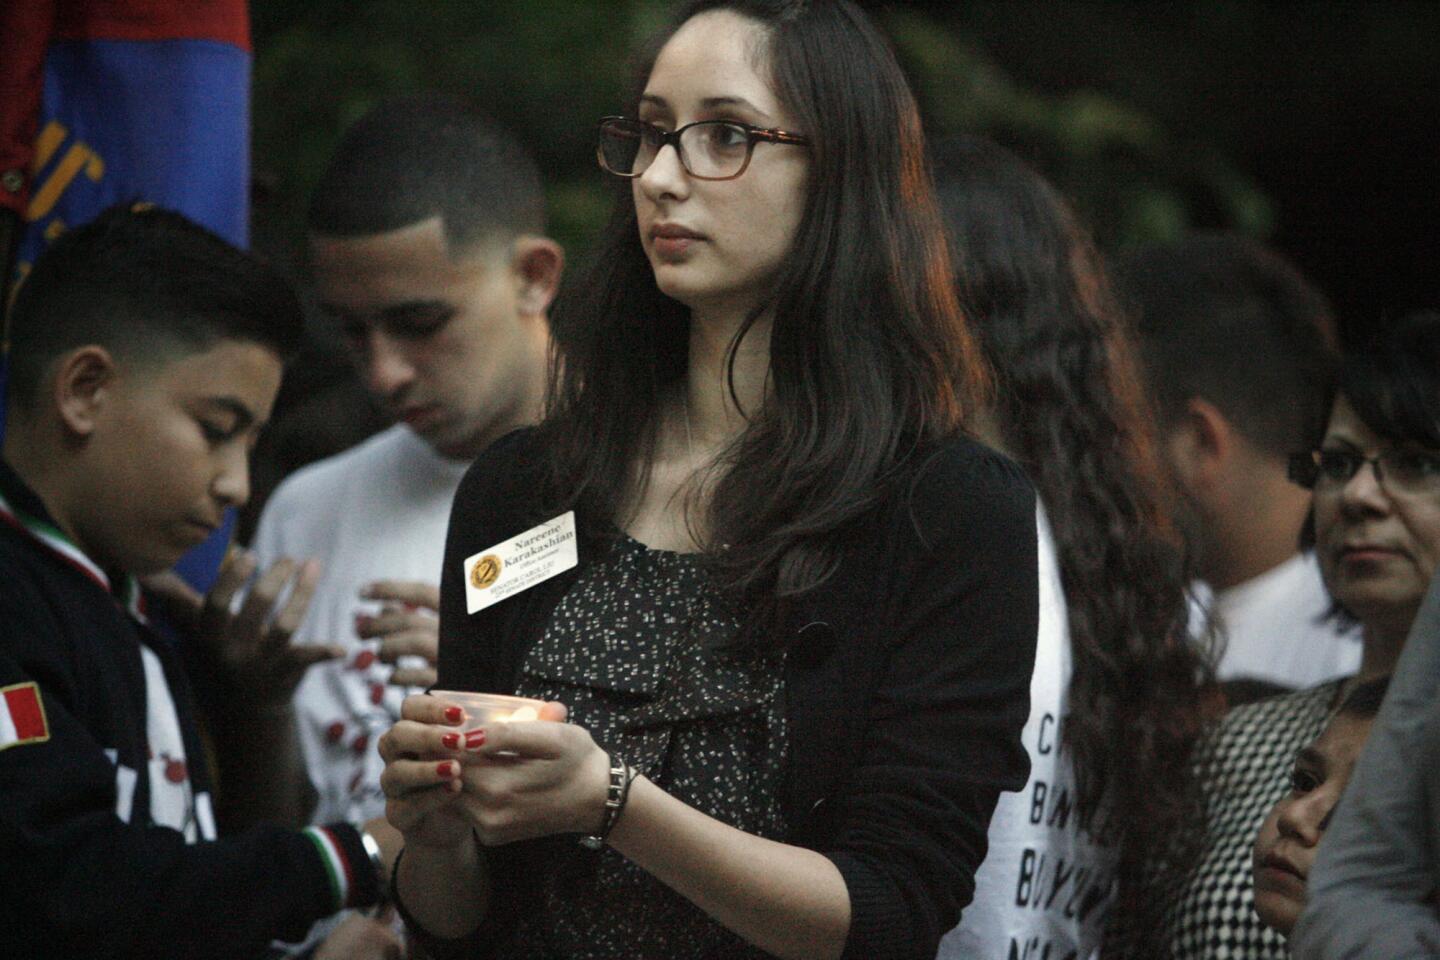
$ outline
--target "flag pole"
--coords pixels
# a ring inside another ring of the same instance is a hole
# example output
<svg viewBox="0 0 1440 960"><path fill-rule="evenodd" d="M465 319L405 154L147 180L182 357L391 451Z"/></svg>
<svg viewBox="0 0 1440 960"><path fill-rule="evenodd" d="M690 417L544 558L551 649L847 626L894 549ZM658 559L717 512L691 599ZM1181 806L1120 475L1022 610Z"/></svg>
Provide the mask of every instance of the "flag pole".
<svg viewBox="0 0 1440 960"><path fill-rule="evenodd" d="M5 400L8 390L10 339L10 309L13 279L18 259L18 253L24 234L24 222L19 212L6 207L0 207L0 442L4 439L7 416Z"/></svg>
<svg viewBox="0 0 1440 960"><path fill-rule="evenodd" d="M20 246L23 235L24 222L18 212L7 207L0 207L0 316L4 316L0 323L0 364L8 357L9 341L9 310L12 285Z"/></svg>

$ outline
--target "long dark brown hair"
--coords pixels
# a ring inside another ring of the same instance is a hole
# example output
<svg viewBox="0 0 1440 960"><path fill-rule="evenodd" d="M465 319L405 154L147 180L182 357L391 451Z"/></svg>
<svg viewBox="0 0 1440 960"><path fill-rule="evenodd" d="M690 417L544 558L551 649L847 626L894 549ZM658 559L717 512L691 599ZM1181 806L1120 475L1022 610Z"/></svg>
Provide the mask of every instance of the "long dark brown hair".
<svg viewBox="0 0 1440 960"><path fill-rule="evenodd" d="M1186 567L1177 535L1165 514L1164 478L1144 401L1131 336L1112 298L1099 255L1067 202L1037 173L1003 148L979 138L961 137L938 144L935 153L937 190L955 246L957 284L995 374L995 424L1009 452L1026 467L1048 515L1065 593L1073 665L1063 743L1071 754L1080 811L1089 818L1102 809L1119 842L1121 876L1136 876L1140 863L1172 849L1179 870L1194 852L1174 849L1175 837L1190 837L1198 791L1189 757L1202 721L1205 662L1187 637Z"/></svg>
<svg viewBox="0 0 1440 960"><path fill-rule="evenodd" d="M701 530L704 551L722 587L754 608L771 608L824 582L835 568L840 528L873 506L917 449L958 430L984 390L984 366L958 308L915 101L887 43L859 9L845 0L703 0L688 6L654 45L641 76L646 77L660 47L689 17L722 8L761 23L773 88L809 142L810 168L804 214L769 301L753 314L730 347L731 390L736 347L765 309L771 311L769 394L721 461ZM563 291L552 316L558 350L547 419L540 429L551 468L547 501L558 509L577 506L593 520L619 525L642 489L656 448L661 398L687 373L689 309L660 293L638 237L635 208L625 188L591 267Z"/></svg>

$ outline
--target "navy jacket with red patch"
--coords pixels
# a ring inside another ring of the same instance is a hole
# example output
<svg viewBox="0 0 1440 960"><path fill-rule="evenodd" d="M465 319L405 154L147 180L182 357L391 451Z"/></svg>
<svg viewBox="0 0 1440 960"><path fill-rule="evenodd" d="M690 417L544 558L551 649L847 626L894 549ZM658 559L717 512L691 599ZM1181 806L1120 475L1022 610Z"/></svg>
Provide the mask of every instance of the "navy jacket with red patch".
<svg viewBox="0 0 1440 960"><path fill-rule="evenodd" d="M4 462L0 462L0 689L10 689L26 703L38 692L44 730L37 737L32 714L23 739L0 740L0 953L9 958L255 958L275 939L300 940L313 922L344 906L368 905L378 899L378 883L355 828L343 825L299 831L269 825L216 841L209 799L210 784L183 668L173 647L146 625L133 579L109 576L54 526L39 499ZM189 784L183 825L159 826L151 819L147 693L142 645L157 657L174 703L184 749L184 764L163 756L160 777Z"/></svg>

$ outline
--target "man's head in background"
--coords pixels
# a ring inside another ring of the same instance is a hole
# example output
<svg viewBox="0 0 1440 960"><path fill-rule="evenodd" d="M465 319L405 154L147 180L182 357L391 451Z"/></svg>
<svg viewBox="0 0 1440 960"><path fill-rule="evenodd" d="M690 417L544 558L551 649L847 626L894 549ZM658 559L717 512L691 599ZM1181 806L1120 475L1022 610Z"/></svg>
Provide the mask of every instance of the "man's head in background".
<svg viewBox="0 0 1440 960"><path fill-rule="evenodd" d="M544 197L537 169L522 148L507 134L454 102L432 96L385 101L348 129L313 194L308 216L309 246L321 308L338 322L365 384L393 414L445 456L471 458L501 434L537 417L543 394L549 337L546 313L559 282L564 257L558 245L544 235Z"/></svg>
<svg viewBox="0 0 1440 960"><path fill-rule="evenodd" d="M6 460L38 495L65 536L105 569L135 574L159 572L206 538L221 522L225 508L243 504L249 497L249 454L278 391L283 362L298 347L304 319L292 287L270 267L178 214L158 209L117 207L60 237L40 258L18 294L12 312Z"/></svg>
<svg viewBox="0 0 1440 960"><path fill-rule="evenodd" d="M1220 590L1265 572L1294 554L1309 506L1309 496L1286 483L1286 457L1303 446L1322 421L1338 354L1334 317L1325 297L1280 256L1249 240L1213 233L1146 250L1121 260L1116 271L1119 290L1135 321L1148 386L1168 458L1189 513L1187 529L1201 577Z"/></svg>

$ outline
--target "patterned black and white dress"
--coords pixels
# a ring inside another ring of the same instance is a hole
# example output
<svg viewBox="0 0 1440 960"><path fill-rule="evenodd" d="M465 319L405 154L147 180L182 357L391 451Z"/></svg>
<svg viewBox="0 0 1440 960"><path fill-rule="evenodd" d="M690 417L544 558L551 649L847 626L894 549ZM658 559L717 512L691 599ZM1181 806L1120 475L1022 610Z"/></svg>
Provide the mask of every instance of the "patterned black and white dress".
<svg viewBox="0 0 1440 960"><path fill-rule="evenodd" d="M1232 709L1198 748L1196 764L1205 803L1206 841L1202 859L1166 918L1166 929L1174 960L1290 960L1285 938L1263 924L1255 911L1252 874L1252 847L1259 829L1272 807L1288 792L1295 754L1320 736L1337 700L1343 680L1245 705Z"/></svg>
<svg viewBox="0 0 1440 960"><path fill-rule="evenodd" d="M650 549L630 538L620 537L604 560L589 567L557 606L539 642L526 654L518 694L567 703L572 721L585 727L602 747L631 764L674 797L745 832L776 840L786 835L779 799L786 747L782 653L765 656L731 654L718 650L739 631L740 614L724 600L695 556ZM547 838L540 901L516 926L509 949L495 955L596 960L762 957L761 953L614 850L581 849L573 836Z"/></svg>

